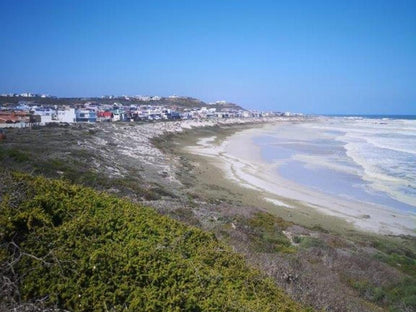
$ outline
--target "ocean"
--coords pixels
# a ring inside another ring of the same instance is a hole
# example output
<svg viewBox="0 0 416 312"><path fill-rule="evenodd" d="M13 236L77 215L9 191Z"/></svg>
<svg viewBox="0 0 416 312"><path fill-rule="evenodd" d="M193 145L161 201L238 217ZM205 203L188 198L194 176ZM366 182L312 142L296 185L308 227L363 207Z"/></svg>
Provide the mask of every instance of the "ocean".
<svg viewBox="0 0 416 312"><path fill-rule="evenodd" d="M351 200L379 205L405 212L416 213L416 116L376 116L323 116L314 118L309 121L278 125L254 136L252 141L260 151L261 157L265 162L272 164L276 174L305 188L321 193L346 200Z"/></svg>

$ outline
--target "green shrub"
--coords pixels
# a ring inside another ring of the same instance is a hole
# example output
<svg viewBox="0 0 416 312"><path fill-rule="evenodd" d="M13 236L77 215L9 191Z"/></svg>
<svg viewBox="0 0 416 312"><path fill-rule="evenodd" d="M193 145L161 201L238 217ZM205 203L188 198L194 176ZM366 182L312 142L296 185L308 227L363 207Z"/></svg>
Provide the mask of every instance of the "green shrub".
<svg viewBox="0 0 416 312"><path fill-rule="evenodd" d="M6 153L5 153L8 157L12 159L18 163L21 163L29 160L30 158L30 157L27 153L15 148L13 148L6 150Z"/></svg>
<svg viewBox="0 0 416 312"><path fill-rule="evenodd" d="M292 253L297 250L293 247L292 247L289 239L284 235L282 231L292 224L279 217L276 217L268 213L258 212L248 220L248 227L247 233L251 239L253 248L257 251L264 252L277 252Z"/></svg>
<svg viewBox="0 0 416 312"><path fill-rule="evenodd" d="M406 278L394 285L386 287L376 287L367 280L348 280L348 283L356 290L357 290L361 297L385 307L391 311L396 312L403 311L405 307L409 311L416 310L416 280L411 278Z"/></svg>
<svg viewBox="0 0 416 312"><path fill-rule="evenodd" d="M299 240L300 247L305 248L326 248L328 247L323 240L314 237L306 236L302 236L304 237L300 237Z"/></svg>
<svg viewBox="0 0 416 312"><path fill-rule="evenodd" d="M403 272L413 276L416 277L416 260L415 258L411 258L403 254L398 254L394 252L393 252L389 254L382 253L378 253L376 254L376 258L394 267Z"/></svg>
<svg viewBox="0 0 416 312"><path fill-rule="evenodd" d="M302 311L300 307L280 291L271 280L265 279L256 271L247 267L244 259L216 240L214 235L180 223L158 214L152 210L89 188L73 185L61 180L51 180L19 174L0 173L0 230L1 249L0 257L2 274L18 283L21 299L28 302L43 298L48 298L47 304L75 311L102 311L106 310L157 311ZM12 267L14 275L5 269Z"/></svg>

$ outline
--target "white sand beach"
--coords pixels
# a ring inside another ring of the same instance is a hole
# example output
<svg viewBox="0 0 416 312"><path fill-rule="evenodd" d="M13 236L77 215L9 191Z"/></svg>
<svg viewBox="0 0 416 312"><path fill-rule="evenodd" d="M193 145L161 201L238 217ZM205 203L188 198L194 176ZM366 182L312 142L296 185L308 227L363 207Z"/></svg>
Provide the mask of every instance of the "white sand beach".
<svg viewBox="0 0 416 312"><path fill-rule="evenodd" d="M300 184L279 175L276 169L277 163L271 164L263 161L259 147L252 143L253 138L264 132L270 125L261 128L244 130L229 137L219 145L215 144L216 137L204 138L199 140L197 145L186 148L191 153L215 159L215 163L223 172L226 178L244 187L259 191L259 196L275 205L293 209L309 209L324 214L339 217L354 225L357 229L381 234L408 235L415 235L416 221L414 213L399 210L383 205L350 198L344 198L337 196L332 196ZM294 202L300 204L295 206Z"/></svg>

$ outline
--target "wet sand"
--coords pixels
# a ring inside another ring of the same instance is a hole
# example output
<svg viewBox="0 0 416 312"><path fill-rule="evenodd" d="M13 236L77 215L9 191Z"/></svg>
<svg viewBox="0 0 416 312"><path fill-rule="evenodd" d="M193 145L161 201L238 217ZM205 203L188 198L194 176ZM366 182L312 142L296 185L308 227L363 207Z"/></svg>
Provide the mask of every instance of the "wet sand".
<svg viewBox="0 0 416 312"><path fill-rule="evenodd" d="M293 221L309 225L318 224L327 228L335 228L341 225L345 229L353 228L362 231L380 234L407 235L415 235L415 221L414 216L376 204L364 202L358 200L338 198L309 188L278 175L274 166L264 161L261 156L260 149L250 142L255 136L260 134L264 129L255 128L242 130L227 137L222 137L214 132L212 136L206 136L198 139L195 144L184 148L185 151L199 157L199 161L205 162L205 166L211 166L202 172L201 180L211 181L215 179L217 183L223 178L222 184L233 190L240 188L238 193L246 195L239 198L245 203L261 205L272 211L276 211L280 215L284 215ZM272 127L271 124L264 127ZM217 176L213 177L215 171Z"/></svg>

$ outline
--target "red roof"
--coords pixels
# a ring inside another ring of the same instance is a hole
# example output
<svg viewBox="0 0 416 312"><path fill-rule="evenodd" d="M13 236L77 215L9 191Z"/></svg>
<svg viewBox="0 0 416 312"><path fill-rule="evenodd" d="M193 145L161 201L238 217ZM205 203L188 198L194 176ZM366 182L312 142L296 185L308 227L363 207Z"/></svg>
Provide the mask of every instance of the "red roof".
<svg viewBox="0 0 416 312"><path fill-rule="evenodd" d="M9 122L15 123L21 121L25 121L25 122L29 121L30 116L28 113L22 112L16 112L4 111L0 111L0 123L4 123Z"/></svg>
<svg viewBox="0 0 416 312"><path fill-rule="evenodd" d="M98 111L97 113L97 117L108 118L112 118L112 112L108 111Z"/></svg>

